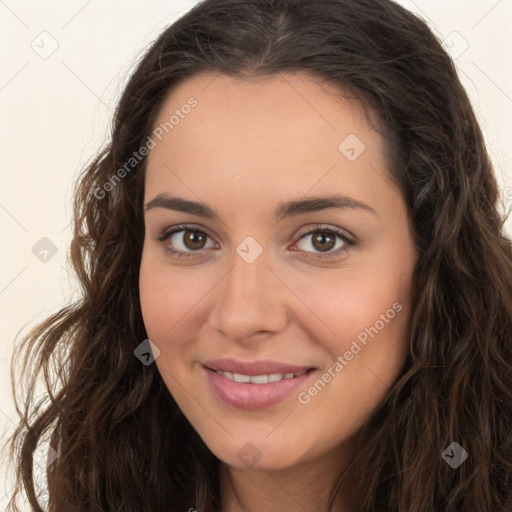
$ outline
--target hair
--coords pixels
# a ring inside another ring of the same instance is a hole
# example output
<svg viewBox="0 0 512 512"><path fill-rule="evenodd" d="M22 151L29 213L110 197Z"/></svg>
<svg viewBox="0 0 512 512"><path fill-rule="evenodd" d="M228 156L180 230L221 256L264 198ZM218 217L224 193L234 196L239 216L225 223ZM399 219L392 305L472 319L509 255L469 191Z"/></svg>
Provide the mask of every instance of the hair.
<svg viewBox="0 0 512 512"><path fill-rule="evenodd" d="M11 503L23 491L33 511L43 511L33 476L34 452L46 435L59 456L47 467L48 505L50 511L182 511L194 506L202 512L220 510L219 462L185 418L160 377L156 365L142 365L133 350L147 337L139 304L138 279L144 234L143 205L145 157L103 197L97 193L146 141L166 96L177 84L204 71L247 80L289 72L301 72L353 95L357 103L376 117L384 139L391 178L405 198L418 254L414 275L408 356L399 377L362 429L352 470L354 482L352 512L456 512L512 511L512 243L502 232L506 217L499 212L499 191L481 130L453 62L426 23L391 0L203 0L165 30L140 59L123 92L112 123L111 139L80 176L74 195L74 231L69 255L80 284L81 296L25 334L11 361L11 380L20 422L10 444L10 456L16 460L16 485ZM455 470L440 455L454 441L470 453L466 461ZM47 398L36 402L35 386L43 376ZM26 383L23 411L16 396L20 383Z"/></svg>

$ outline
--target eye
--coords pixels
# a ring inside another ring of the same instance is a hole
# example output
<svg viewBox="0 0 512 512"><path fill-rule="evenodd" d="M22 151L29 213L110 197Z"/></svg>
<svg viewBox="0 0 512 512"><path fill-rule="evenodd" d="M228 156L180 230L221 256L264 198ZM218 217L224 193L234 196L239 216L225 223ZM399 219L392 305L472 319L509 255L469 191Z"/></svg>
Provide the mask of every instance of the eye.
<svg viewBox="0 0 512 512"><path fill-rule="evenodd" d="M169 244L166 243L165 250L170 253L182 257L189 257L193 255L189 253L202 251L200 250L215 247L217 245L210 239L213 245L207 246L206 243L210 237L207 233L197 228L190 226L178 226L164 231L157 239L161 242L169 241Z"/></svg>
<svg viewBox="0 0 512 512"><path fill-rule="evenodd" d="M299 250L309 253L308 257L316 259L338 257L345 253L353 247L355 243L348 235L345 231L338 228L320 225L317 225L315 229L309 231L301 235L299 240L295 245L299 247ZM314 250L311 253L310 249Z"/></svg>
<svg viewBox="0 0 512 512"><path fill-rule="evenodd" d="M300 235L300 239L292 247L293 251L299 250L306 253L308 258L319 259L325 259L341 257L356 244L343 229L321 225L317 225L314 229ZM175 256L188 258L192 257L199 256L203 249L219 248L218 246L205 231L189 225L180 225L165 230L158 236L157 240L165 244L165 251ZM210 246L206 245L210 239ZM300 247L295 250L295 246Z"/></svg>

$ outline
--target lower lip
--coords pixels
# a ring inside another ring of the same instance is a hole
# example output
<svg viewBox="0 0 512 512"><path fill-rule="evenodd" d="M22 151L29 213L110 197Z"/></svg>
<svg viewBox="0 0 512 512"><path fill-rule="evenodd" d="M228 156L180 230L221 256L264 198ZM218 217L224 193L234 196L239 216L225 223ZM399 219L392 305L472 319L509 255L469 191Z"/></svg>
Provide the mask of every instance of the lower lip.
<svg viewBox="0 0 512 512"><path fill-rule="evenodd" d="M283 379L276 382L260 384L244 383L240 383L233 381L222 375L210 369L205 367L212 390L221 401L230 406L241 409L250 410L255 410L264 408L277 403L283 400L298 388L304 385L314 371L311 370L300 376L289 379Z"/></svg>

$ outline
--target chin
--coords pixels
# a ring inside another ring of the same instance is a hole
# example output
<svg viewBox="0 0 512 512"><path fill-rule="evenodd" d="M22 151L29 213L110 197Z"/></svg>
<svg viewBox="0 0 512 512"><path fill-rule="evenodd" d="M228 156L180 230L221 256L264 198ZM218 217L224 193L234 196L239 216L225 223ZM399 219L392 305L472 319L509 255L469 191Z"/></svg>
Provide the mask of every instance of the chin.
<svg viewBox="0 0 512 512"><path fill-rule="evenodd" d="M280 440L276 439L272 441L264 437L251 441L249 436L244 436L243 440L230 439L232 438L212 441L203 438L209 449L218 458L227 465L234 468L243 469L265 470L265 471L285 469L296 465L300 463L304 454L297 450L297 446L285 445Z"/></svg>

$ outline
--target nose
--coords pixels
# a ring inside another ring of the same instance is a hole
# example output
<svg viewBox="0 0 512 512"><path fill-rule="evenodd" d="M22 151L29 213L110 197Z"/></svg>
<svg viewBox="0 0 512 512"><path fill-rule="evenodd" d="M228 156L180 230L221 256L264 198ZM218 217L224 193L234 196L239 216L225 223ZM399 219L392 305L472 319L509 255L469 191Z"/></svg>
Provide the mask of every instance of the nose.
<svg viewBox="0 0 512 512"><path fill-rule="evenodd" d="M268 251L264 250L256 260L249 262L240 257L235 251L231 260L231 267L216 287L217 292L214 296L215 304L210 312L209 324L215 329L231 340L238 342L244 342L259 334L270 334L278 332L284 329L288 320L286 299L287 289L270 266Z"/></svg>

